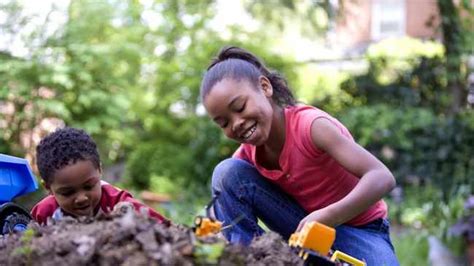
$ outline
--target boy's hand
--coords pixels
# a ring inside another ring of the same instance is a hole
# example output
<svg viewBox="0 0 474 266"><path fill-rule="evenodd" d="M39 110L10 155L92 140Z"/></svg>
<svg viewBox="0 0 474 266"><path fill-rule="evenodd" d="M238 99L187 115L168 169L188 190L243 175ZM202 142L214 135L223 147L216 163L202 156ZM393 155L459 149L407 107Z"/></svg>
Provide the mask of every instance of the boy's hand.
<svg viewBox="0 0 474 266"><path fill-rule="evenodd" d="M132 203L130 202L122 201L120 202L119 202L114 206L112 211L111 213L115 215L116 214L123 215L130 211L134 211L134 207Z"/></svg>

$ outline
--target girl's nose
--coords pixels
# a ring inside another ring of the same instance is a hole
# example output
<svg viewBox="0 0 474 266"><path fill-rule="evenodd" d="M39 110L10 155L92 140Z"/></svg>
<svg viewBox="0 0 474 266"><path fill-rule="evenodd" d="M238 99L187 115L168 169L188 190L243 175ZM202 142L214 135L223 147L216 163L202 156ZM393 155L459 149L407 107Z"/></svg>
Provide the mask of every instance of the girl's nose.
<svg viewBox="0 0 474 266"><path fill-rule="evenodd" d="M240 133L241 129L242 130L244 123L244 119L238 118L237 117L234 121L234 123L232 125L232 131L235 133Z"/></svg>

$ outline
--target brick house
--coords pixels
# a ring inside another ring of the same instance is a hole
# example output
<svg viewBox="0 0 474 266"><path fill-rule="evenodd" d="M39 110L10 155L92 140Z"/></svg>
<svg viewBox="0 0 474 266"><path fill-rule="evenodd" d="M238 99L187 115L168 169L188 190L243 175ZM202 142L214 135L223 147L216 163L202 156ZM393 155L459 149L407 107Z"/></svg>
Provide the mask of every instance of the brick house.
<svg viewBox="0 0 474 266"><path fill-rule="evenodd" d="M332 46L336 46L346 51L346 55L356 55L361 54L370 43L376 42L385 38L408 36L423 39L439 39L440 35L436 29L439 17L436 0L353 0L344 2L344 6L341 7L334 4L333 7L342 13L332 26L332 30L328 33L328 42ZM332 1L335 3L339 1Z"/></svg>

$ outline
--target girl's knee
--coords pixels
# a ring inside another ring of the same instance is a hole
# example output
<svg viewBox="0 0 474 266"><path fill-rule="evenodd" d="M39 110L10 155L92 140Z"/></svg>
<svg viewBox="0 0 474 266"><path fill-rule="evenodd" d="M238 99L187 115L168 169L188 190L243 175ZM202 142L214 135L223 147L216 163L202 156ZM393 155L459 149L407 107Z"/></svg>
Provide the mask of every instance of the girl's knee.
<svg viewBox="0 0 474 266"><path fill-rule="evenodd" d="M230 188L234 186L238 182L239 178L241 172L244 167L248 167L248 163L240 159L229 158L220 162L215 168L213 173L212 180L212 189L214 190L221 191L225 188Z"/></svg>

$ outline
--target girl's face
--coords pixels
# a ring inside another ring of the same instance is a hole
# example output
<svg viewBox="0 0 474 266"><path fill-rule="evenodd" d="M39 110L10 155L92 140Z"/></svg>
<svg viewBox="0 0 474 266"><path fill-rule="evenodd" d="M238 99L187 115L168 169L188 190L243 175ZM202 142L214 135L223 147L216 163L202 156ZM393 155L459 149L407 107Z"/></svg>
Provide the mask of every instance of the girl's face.
<svg viewBox="0 0 474 266"><path fill-rule="evenodd" d="M264 144L267 140L269 136L272 123L273 110L271 97L273 93L273 90L269 80L266 77L260 76L257 88L249 81L245 79L237 80L230 78L225 78L214 85L204 99L204 105L209 115L222 129L227 137L241 143L246 143L258 146Z"/></svg>
<svg viewBox="0 0 474 266"><path fill-rule="evenodd" d="M90 216L94 215L95 210L100 201L102 192L100 182L101 170L96 168L90 160L82 160L66 166L56 171L53 177L53 181L47 188L54 196L61 209L74 216Z"/></svg>

